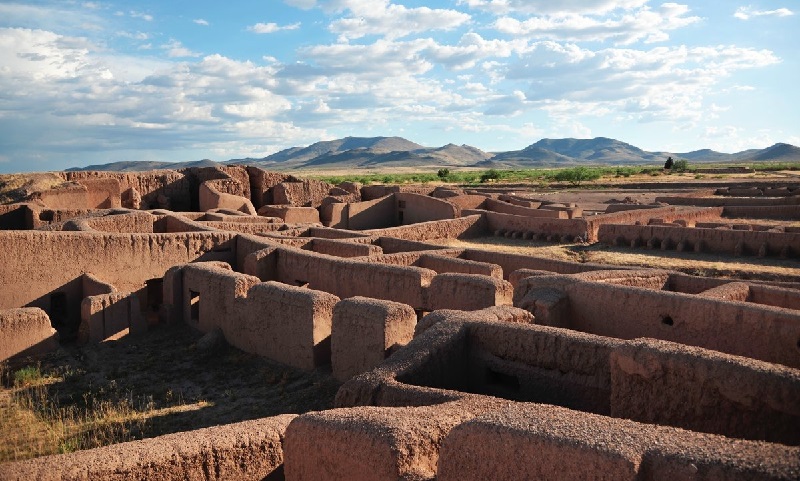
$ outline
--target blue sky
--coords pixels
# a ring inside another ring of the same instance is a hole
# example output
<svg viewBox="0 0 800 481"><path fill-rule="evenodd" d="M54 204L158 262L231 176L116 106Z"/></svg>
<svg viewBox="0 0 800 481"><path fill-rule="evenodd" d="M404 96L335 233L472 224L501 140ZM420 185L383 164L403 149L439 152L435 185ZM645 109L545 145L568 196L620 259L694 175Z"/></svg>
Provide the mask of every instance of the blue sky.
<svg viewBox="0 0 800 481"><path fill-rule="evenodd" d="M40 171L126 160L176 161L262 157L285 148L348 136L400 136L424 145L467 144L489 151L517 150L544 138L605 136L622 140L647 150L681 152L704 148L732 152L784 142L800 145L800 95L796 86L800 75L800 6L796 0L656 2L645 0L422 0L114 1L0 1L0 172Z"/></svg>

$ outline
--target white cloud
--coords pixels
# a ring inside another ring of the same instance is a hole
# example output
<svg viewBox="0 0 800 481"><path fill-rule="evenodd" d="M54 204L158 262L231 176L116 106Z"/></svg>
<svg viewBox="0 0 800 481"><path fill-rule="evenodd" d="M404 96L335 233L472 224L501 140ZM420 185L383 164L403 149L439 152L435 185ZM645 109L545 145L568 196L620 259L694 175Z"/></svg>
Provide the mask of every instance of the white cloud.
<svg viewBox="0 0 800 481"><path fill-rule="evenodd" d="M141 19L145 21L150 22L154 19L152 15L141 12L130 10L129 14L132 18L136 18Z"/></svg>
<svg viewBox="0 0 800 481"><path fill-rule="evenodd" d="M757 10L750 6L743 6L738 8L734 14L734 17L741 20L748 20L753 17L766 16L772 16L785 17L794 15L794 12L786 8L781 8L773 10Z"/></svg>
<svg viewBox="0 0 800 481"><path fill-rule="evenodd" d="M452 9L432 9L428 7L409 8L405 6L392 3L388 0L329 0L318 3L322 9L332 15L346 12L350 14L331 22L329 29L333 32L339 34L341 40L345 41L371 35L377 35L392 39L404 37L409 35L438 30L451 30L469 22L471 18L468 14Z"/></svg>
<svg viewBox="0 0 800 481"><path fill-rule="evenodd" d="M161 45L161 49L166 50L167 52L167 56L171 58L192 57L199 57L201 54L193 51L189 49L182 45L180 41L174 39L170 39L170 41L165 44Z"/></svg>
<svg viewBox="0 0 800 481"><path fill-rule="evenodd" d="M541 15L564 14L604 14L615 10L639 8L646 4L649 0L562 0L558 1L546 0L459 0L457 4L466 5L472 8L482 9L498 14L520 13L525 14Z"/></svg>
<svg viewBox="0 0 800 481"><path fill-rule="evenodd" d="M313 8L317 4L316 0L284 0L284 3L291 6L307 10Z"/></svg>
<svg viewBox="0 0 800 481"><path fill-rule="evenodd" d="M493 26L502 33L515 36L524 36L529 38L574 41L602 41L611 40L619 44L629 44L642 40L648 43L664 41L669 38L668 31L675 30L699 22L701 18L687 15L690 9L686 6L673 3L665 3L655 10L645 7L614 18L598 18L576 14L570 14L554 16L534 17L521 21L511 17L499 17Z"/></svg>
<svg viewBox="0 0 800 481"><path fill-rule="evenodd" d="M288 25L282 26L275 23L259 23L247 27L247 30L259 34L267 34L276 32L284 30L295 30L300 28L300 23L296 23Z"/></svg>
<svg viewBox="0 0 800 481"><path fill-rule="evenodd" d="M210 24L207 20L200 18L196 19L194 19L193 22L194 23L198 25L205 26L209 26Z"/></svg>

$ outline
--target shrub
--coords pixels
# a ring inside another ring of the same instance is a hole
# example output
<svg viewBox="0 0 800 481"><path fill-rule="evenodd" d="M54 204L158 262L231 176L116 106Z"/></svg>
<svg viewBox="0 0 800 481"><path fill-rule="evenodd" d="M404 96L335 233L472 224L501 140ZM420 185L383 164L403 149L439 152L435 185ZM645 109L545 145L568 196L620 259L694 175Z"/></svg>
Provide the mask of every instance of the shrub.
<svg viewBox="0 0 800 481"><path fill-rule="evenodd" d="M561 182L565 181L577 186L586 181L590 181L598 179L601 175L600 172L593 170L583 166L562 170L555 174L555 180Z"/></svg>
<svg viewBox="0 0 800 481"><path fill-rule="evenodd" d="M673 164L671 169L678 172L683 172L687 170L688 168L688 161L685 159L680 159L676 161Z"/></svg>
<svg viewBox="0 0 800 481"><path fill-rule="evenodd" d="M438 170L437 174L438 178L444 181L445 180L450 176L450 170L447 168L443 168Z"/></svg>
<svg viewBox="0 0 800 481"><path fill-rule="evenodd" d="M500 177L500 172L495 169L490 169L483 174L481 175L480 180L481 183L485 183L491 181L498 180Z"/></svg>

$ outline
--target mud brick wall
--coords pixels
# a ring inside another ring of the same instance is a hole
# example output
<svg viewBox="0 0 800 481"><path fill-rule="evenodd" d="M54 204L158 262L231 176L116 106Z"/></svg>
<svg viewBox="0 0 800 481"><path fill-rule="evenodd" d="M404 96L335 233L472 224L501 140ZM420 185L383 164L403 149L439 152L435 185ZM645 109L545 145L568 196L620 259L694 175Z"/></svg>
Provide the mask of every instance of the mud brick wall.
<svg viewBox="0 0 800 481"><path fill-rule="evenodd" d="M156 217L148 213L139 212L126 213L87 218L84 222L89 228L97 231L117 233L152 233L154 230L154 224Z"/></svg>
<svg viewBox="0 0 800 481"><path fill-rule="evenodd" d="M397 225L396 207L394 199L391 195L377 199L347 204L347 208L341 213L343 220L340 224L336 225L332 223L331 227L340 227L353 230L376 229L394 226Z"/></svg>
<svg viewBox="0 0 800 481"><path fill-rule="evenodd" d="M18 230L33 229L33 224L29 222L30 214L30 207L26 204L12 204L8 205L0 205L0 230Z"/></svg>
<svg viewBox="0 0 800 481"><path fill-rule="evenodd" d="M236 234L220 232L208 233L156 234L108 234L73 232L5 231L0 233L0 241L5 247L0 254L0 309L19 307L40 307L46 311L55 325L69 325L78 327L82 295L83 273L90 272L114 285L121 291L136 292L150 279L161 278L169 267L199 259L235 261L234 241Z"/></svg>
<svg viewBox="0 0 800 481"><path fill-rule="evenodd" d="M431 270L408 266L396 266L358 261L291 249L280 249L277 258L277 280L290 285L306 285L310 288L331 293L341 298L360 296L389 300L410 305L415 308L422 308L426 303L425 290L436 273Z"/></svg>
<svg viewBox="0 0 800 481"><path fill-rule="evenodd" d="M206 211L216 209L229 209L239 211L251 215L256 215L256 210L248 197L229 193L230 190L238 190L233 187L239 185L239 183L230 179L205 181L198 187L199 203L199 210Z"/></svg>
<svg viewBox="0 0 800 481"><path fill-rule="evenodd" d="M493 277L477 274L443 273L435 276L427 290L427 302L424 309L430 311L438 309L455 309L468 311L481 309L493 306L512 305L513 288L509 282Z"/></svg>
<svg viewBox="0 0 800 481"><path fill-rule="evenodd" d="M459 216L457 207L446 201L432 197L411 193L401 193L394 194L394 198L396 210L395 214L397 221L395 225L406 225L448 219L453 219Z"/></svg>
<svg viewBox="0 0 800 481"><path fill-rule="evenodd" d="M463 211L464 214L482 213L487 221L489 232L506 231L552 235L558 237L568 236L572 238L579 237L586 239L589 233L587 221L583 219L566 219L522 216L485 211Z"/></svg>
<svg viewBox="0 0 800 481"><path fill-rule="evenodd" d="M341 257L356 257L381 255L383 251L380 246L369 244L365 244L340 240L316 238L312 240L311 247L314 252Z"/></svg>
<svg viewBox="0 0 800 481"><path fill-rule="evenodd" d="M381 229L374 229L365 231L365 233L376 236L394 237L406 240L421 241L446 238L450 239L478 237L486 233L486 222L482 215L470 215L456 219L426 222L418 224Z"/></svg>
<svg viewBox="0 0 800 481"><path fill-rule="evenodd" d="M288 424L297 416L289 414L165 435L153 438L129 442L62 455L46 456L30 460L0 465L0 478L9 481L26 481L32 479L44 481L84 480L115 481L126 479L156 479L168 481L206 481L210 479L225 480L258 481L273 479L282 479L283 449L284 436Z"/></svg>
<svg viewBox="0 0 800 481"><path fill-rule="evenodd" d="M800 218L800 205L785 205L783 206L725 206L723 210L723 217L730 218L748 218L792 220Z"/></svg>
<svg viewBox="0 0 800 481"><path fill-rule="evenodd" d="M653 339L642 339L625 343L611 354L612 389L611 415L647 423L667 425L732 437L796 445L800 443L800 371L782 366L760 362L707 350Z"/></svg>
<svg viewBox="0 0 800 481"><path fill-rule="evenodd" d="M50 320L46 313L38 308L20 308L16 309L0 309L0 361L18 357L41 354L57 349L59 344L56 330L52 328Z"/></svg>
<svg viewBox="0 0 800 481"><path fill-rule="evenodd" d="M279 218L286 223L320 223L320 215L318 210L312 207L301 207L274 205L265 205L258 209L258 215L263 216Z"/></svg>
<svg viewBox="0 0 800 481"><path fill-rule="evenodd" d="M97 342L127 334L139 334L147 331L147 324L141 312L138 296L129 292L115 292L106 294L94 295L83 298L81 304L81 323L79 327L78 338L80 342Z"/></svg>
<svg viewBox="0 0 800 481"><path fill-rule="evenodd" d="M343 382L358 374L370 370L380 364L388 355L407 343L413 338L417 317L414 309L404 304L362 297L353 297L339 301L334 308L331 335L331 360L333 375Z"/></svg>
<svg viewBox="0 0 800 481"><path fill-rule="evenodd" d="M643 245L650 243L657 247L675 248L682 242L685 250L700 249L701 251L734 254L795 256L800 254L800 233L759 231L731 229L715 229L658 225L641 226L629 225L601 225L599 231L599 240L603 243L626 246L637 240Z"/></svg>
<svg viewBox="0 0 800 481"><path fill-rule="evenodd" d="M480 262L499 265L502 269L504 278L508 279L509 275L513 272L519 269L528 269L549 271L564 274L570 274L580 272L604 269L618 269L619 267L611 266L603 264L585 263L577 263L546 258L517 254L472 249L468 249L460 257L464 259Z"/></svg>
<svg viewBox="0 0 800 481"><path fill-rule="evenodd" d="M677 197L665 196L665 197L656 197L655 202L659 202L674 205L682 205L712 207L745 206L771 206L794 205L800 205L800 196L772 198L764 197L759 198L749 197Z"/></svg>
<svg viewBox="0 0 800 481"><path fill-rule="evenodd" d="M516 215L530 217L539 217L546 218L565 219L569 218L567 211L533 208L511 204L512 203L491 199L485 199L485 210L499 213Z"/></svg>
<svg viewBox="0 0 800 481"><path fill-rule="evenodd" d="M503 273L502 269L499 265L462 259L450 256L427 253L421 255L415 265L436 271L438 273L449 273L478 274L493 277L499 279L503 279Z"/></svg>
<svg viewBox="0 0 800 481"><path fill-rule="evenodd" d="M89 171L71 172L65 172L61 174L66 180L79 181L86 179L109 178L118 180L121 192L134 188L142 197L141 209L146 209L162 207L159 202L159 195L169 199L169 208L178 211L184 210L188 211L193 210L191 201L192 183L180 172L172 170L159 170L157 171L125 173Z"/></svg>
<svg viewBox="0 0 800 481"><path fill-rule="evenodd" d="M34 197L44 203L47 207L54 208L94 208L89 203L88 189L82 185L65 185L36 193Z"/></svg>

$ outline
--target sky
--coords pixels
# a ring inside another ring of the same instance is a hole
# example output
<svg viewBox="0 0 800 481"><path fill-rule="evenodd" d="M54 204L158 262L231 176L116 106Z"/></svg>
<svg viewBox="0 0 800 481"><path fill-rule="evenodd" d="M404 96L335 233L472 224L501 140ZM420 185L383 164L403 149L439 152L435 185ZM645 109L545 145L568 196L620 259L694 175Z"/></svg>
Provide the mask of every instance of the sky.
<svg viewBox="0 0 800 481"><path fill-rule="evenodd" d="M47 0L21 2L0 0L0 172L44 171L119 161L187 161L205 159L260 158L286 148L345 137L399 136L428 147L463 143L491 152L521 149L543 138L614 138L651 151L686 152L703 148L733 152L785 142L800 146L800 2L793 0L652 2L647 0L287 0L242 1L196 0L89 1Z"/></svg>

